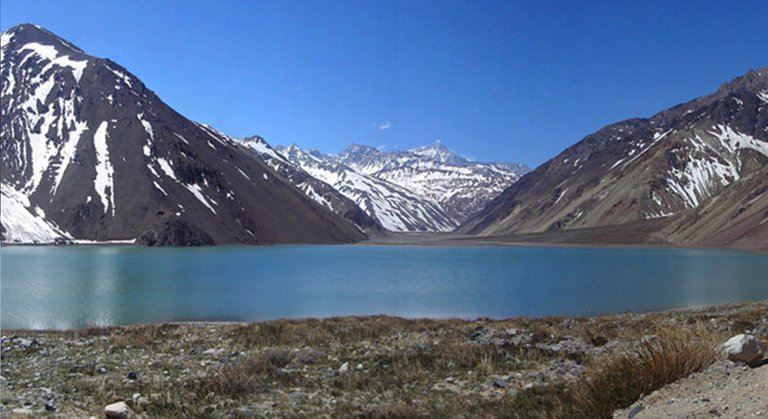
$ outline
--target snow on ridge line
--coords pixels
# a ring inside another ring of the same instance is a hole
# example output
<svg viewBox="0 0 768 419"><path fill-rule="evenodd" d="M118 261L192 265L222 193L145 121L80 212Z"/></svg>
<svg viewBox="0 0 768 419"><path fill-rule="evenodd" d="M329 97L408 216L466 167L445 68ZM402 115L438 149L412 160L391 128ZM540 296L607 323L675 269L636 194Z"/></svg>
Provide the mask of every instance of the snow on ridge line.
<svg viewBox="0 0 768 419"><path fill-rule="evenodd" d="M43 58L48 60L53 64L63 67L67 67L71 68L76 81L79 82L88 63L88 60L80 61L74 60L67 56L63 55L59 56L59 51L54 46L41 44L36 42L30 42L21 47L22 51L26 50L31 51L35 54Z"/></svg>
<svg viewBox="0 0 768 419"><path fill-rule="evenodd" d="M287 163L284 157L277 152L265 142L257 140L249 140L242 143L246 146L249 147L255 151L260 154L265 154L273 158L281 161Z"/></svg>
<svg viewBox="0 0 768 419"><path fill-rule="evenodd" d="M14 37L15 35L14 33L10 32L4 32L0 33L0 49L6 47Z"/></svg>
<svg viewBox="0 0 768 419"><path fill-rule="evenodd" d="M94 135L94 146L96 153L96 176L94 180L94 186L96 193L100 196L104 211L111 210L112 217L115 215L114 190L114 170L110 160L109 152L107 143L108 133L108 121L102 121Z"/></svg>
<svg viewBox="0 0 768 419"><path fill-rule="evenodd" d="M117 77L117 78L122 80L128 87L128 88L132 88L132 84L130 78L130 76L118 70L114 69L108 65L104 64L105 67Z"/></svg>

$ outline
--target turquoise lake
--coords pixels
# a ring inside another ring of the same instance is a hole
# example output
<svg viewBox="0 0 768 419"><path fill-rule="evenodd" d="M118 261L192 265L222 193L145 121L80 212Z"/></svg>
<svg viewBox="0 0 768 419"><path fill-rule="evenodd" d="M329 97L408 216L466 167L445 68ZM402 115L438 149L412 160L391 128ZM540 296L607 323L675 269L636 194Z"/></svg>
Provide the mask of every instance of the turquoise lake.
<svg viewBox="0 0 768 419"><path fill-rule="evenodd" d="M689 307L768 299L768 255L733 251L691 249L526 247L298 246L189 248L150 248L107 246L53 247L37 246L3 247L0 254L2 328L62 329L88 325L120 325L150 322L196 320L247 320L381 314L411 317L501 318L519 316L583 315Z"/></svg>

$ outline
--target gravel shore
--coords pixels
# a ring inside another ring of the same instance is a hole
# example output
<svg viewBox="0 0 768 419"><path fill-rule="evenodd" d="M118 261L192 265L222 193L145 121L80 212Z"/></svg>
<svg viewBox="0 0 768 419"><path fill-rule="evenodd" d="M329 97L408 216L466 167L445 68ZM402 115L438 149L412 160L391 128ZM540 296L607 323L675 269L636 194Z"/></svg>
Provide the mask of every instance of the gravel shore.
<svg viewBox="0 0 768 419"><path fill-rule="evenodd" d="M663 329L673 327L683 330L693 324L702 325L721 339L747 330L767 341L768 335L768 302L759 302L702 309L583 318L561 318L490 320L411 320L384 316L272 321L260 323L179 323L58 331L2 331L2 414L73 417L104 416L104 406L123 400L136 416L244 417L259 416L520 416L538 415L559 407L556 403L563 391L581 380L613 353L626 351L656 336ZM766 389L766 367L748 371L719 360L699 377L700 382L723 381L723 386L713 386L709 404L697 410L677 410L681 404L671 403L657 411L653 400L692 400L699 396L695 385L673 384L643 399L643 408L633 412L653 417L682 412L709 415L711 410L727 415L737 405L719 402L718 396L730 400L738 390ZM764 395L749 412L766 412ZM631 409L617 413L627 417Z"/></svg>

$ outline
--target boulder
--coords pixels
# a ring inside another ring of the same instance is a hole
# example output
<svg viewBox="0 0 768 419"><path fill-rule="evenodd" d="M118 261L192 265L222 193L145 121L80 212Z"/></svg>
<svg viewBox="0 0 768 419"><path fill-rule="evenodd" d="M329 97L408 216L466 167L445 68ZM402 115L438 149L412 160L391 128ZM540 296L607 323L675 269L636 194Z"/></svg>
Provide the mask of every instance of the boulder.
<svg viewBox="0 0 768 419"><path fill-rule="evenodd" d="M741 334L733 337L723 344L724 351L730 360L736 362L741 362L753 365L761 362L765 353L765 344L752 335L746 334Z"/></svg>
<svg viewBox="0 0 768 419"><path fill-rule="evenodd" d="M120 401L106 406L104 409L105 417L111 419L129 419L133 418L134 414L128 405L124 401Z"/></svg>

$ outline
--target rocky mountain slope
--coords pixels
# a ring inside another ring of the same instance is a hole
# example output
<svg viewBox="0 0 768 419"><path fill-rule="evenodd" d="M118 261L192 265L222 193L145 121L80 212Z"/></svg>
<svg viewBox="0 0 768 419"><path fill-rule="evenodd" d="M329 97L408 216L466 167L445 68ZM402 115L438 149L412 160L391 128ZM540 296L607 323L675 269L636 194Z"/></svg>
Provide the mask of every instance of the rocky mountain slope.
<svg viewBox="0 0 768 419"><path fill-rule="evenodd" d="M209 127L192 122L170 108L129 71L110 60L90 56L72 44L35 25L20 25L0 35L2 88L0 136L2 196L2 240L17 242L43 242L71 238L101 241L130 240L152 245L180 245L242 243L313 243L348 242L366 238L357 227L311 199L233 139Z"/></svg>
<svg viewBox="0 0 768 419"><path fill-rule="evenodd" d="M357 171L333 156L321 153L315 150L305 151L294 145L286 148L278 148L279 152L294 165L319 180L331 186L343 195L353 201L366 213L377 220L387 230L396 232L419 231L452 231L457 224L442 208L439 204L426 199L399 185Z"/></svg>
<svg viewBox="0 0 768 419"><path fill-rule="evenodd" d="M372 176L400 186L430 201L438 203L452 220L460 224L480 210L492 199L530 170L522 164L486 163L471 161L455 153L440 143L405 151L385 152L369 146L353 145L338 156L338 161L347 165L360 173Z"/></svg>
<svg viewBox="0 0 768 419"><path fill-rule="evenodd" d="M253 136L243 139L242 144L256 154L265 162L316 202L343 217L354 224L362 230L372 234L377 234L383 232L383 228L379 222L363 210L353 201L342 194L329 184L316 178L305 171L299 166L289 161L261 137Z"/></svg>
<svg viewBox="0 0 768 419"><path fill-rule="evenodd" d="M590 135L525 176L488 204L486 208L462 226L459 231L482 236L559 231L637 223L658 219L654 225L663 227L654 232L662 239L681 244L747 244L768 241L768 205L766 169L768 165L768 68L750 72L720 87L717 92L671 108L646 119L631 119L608 126Z"/></svg>
<svg viewBox="0 0 768 419"><path fill-rule="evenodd" d="M439 143L407 151L385 152L369 146L353 145L338 155L327 154L314 150L303 150L296 146L271 148L264 140L245 139L245 143L253 145L254 149L272 166L285 168L285 159L294 166L294 170L306 173L332 187L359 206L366 213L378 221L384 229L397 232L420 231L451 231L469 216L480 209L491 199L515 181L528 169L522 165L472 162L458 155ZM294 183L311 196L316 196L317 186L308 187L300 175Z"/></svg>

